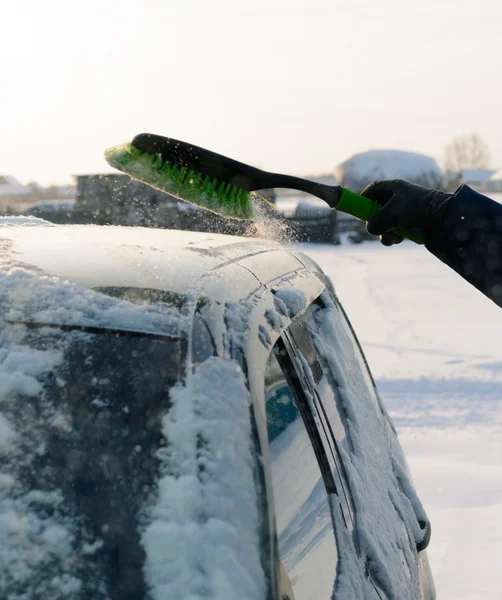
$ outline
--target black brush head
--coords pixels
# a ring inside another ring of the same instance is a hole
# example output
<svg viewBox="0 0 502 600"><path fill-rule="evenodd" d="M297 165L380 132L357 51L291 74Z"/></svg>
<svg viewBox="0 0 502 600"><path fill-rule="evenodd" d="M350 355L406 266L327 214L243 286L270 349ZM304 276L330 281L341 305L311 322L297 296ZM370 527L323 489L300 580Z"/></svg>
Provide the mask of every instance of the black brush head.
<svg viewBox="0 0 502 600"><path fill-rule="evenodd" d="M142 133L135 136L131 143L133 147L145 153L152 155L160 155L162 161L177 164L202 175L210 177L248 191L255 191L269 187L269 174L253 167L194 145L175 139L148 133Z"/></svg>

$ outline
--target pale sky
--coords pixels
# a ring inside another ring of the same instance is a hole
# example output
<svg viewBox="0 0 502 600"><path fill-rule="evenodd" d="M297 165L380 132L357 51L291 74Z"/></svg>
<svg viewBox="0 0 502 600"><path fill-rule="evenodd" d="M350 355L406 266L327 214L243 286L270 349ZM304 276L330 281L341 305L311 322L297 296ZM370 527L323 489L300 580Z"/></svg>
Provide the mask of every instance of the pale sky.
<svg viewBox="0 0 502 600"><path fill-rule="evenodd" d="M71 174L110 171L102 156L105 148L131 139L137 133L147 131L191 142L266 169L297 174L330 172L336 164L356 152L376 148L394 148L423 152L442 160L445 145L456 135L478 131L490 147L493 167L502 167L502 0L256 0L86 0L6 0L2 3L0 27L0 174L11 174L25 183L34 179L42 184L71 182Z"/></svg>

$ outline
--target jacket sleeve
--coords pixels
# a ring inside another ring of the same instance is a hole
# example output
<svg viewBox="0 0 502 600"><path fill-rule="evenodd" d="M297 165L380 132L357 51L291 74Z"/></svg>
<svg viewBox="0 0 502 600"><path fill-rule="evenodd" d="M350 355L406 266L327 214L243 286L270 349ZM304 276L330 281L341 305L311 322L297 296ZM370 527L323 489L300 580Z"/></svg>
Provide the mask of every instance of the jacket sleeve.
<svg viewBox="0 0 502 600"><path fill-rule="evenodd" d="M426 246L428 250L453 269L474 286L500 306L502 306L502 205L474 191L464 184L457 191L451 200L442 224L434 229L425 233Z"/></svg>

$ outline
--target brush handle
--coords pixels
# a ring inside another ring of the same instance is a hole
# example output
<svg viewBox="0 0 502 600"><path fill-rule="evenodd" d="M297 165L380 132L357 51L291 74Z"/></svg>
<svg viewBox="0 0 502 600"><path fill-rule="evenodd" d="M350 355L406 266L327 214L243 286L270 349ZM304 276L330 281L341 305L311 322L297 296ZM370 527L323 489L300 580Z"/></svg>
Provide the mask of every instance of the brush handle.
<svg viewBox="0 0 502 600"><path fill-rule="evenodd" d="M344 189L336 206L336 210L349 214L366 222L382 208L380 204L369 199L354 193L345 188ZM417 231L410 231L400 228L395 228L392 232L418 244L424 244L424 239L422 234Z"/></svg>

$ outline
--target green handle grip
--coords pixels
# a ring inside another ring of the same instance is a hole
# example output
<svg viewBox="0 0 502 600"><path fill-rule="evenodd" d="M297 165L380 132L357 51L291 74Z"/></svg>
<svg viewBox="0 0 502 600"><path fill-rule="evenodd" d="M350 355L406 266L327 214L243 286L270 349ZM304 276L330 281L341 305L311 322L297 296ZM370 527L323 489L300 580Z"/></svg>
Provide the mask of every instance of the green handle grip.
<svg viewBox="0 0 502 600"><path fill-rule="evenodd" d="M349 214L366 222L383 207L379 204L369 199L354 193L344 187L344 189L336 206L336 210ZM424 239L422 234L417 231L408 231L401 228L395 228L393 232L418 244L424 244Z"/></svg>

